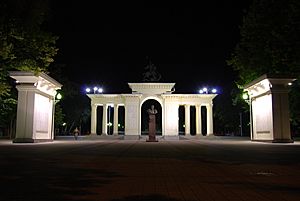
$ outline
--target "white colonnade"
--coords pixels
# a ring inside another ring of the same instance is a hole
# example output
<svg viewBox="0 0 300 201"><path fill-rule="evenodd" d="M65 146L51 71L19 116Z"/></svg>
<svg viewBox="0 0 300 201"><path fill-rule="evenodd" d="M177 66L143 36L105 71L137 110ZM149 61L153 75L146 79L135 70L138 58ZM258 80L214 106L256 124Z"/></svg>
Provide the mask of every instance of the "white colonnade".
<svg viewBox="0 0 300 201"><path fill-rule="evenodd" d="M125 112L125 135L132 136L137 136L141 135L141 120L142 106L145 101L151 99L158 101L162 109L162 136L179 136L179 108L182 104L185 108L185 134L190 135L190 126L191 122L190 115L190 110L191 106L195 106L196 110L196 134L202 134L202 124L201 107L206 107L207 115L206 123L207 131L207 135L213 134L213 106L212 101L216 94L172 94L172 89L175 83L129 83L129 85L132 89L132 94L87 94L91 100L91 134L96 133L97 121L97 106L103 106L102 127L102 134L108 134L108 126L113 126L113 134L118 135L119 114L118 111L119 106L124 106ZM109 125L110 121L108 118L108 108L110 111L112 106L114 110L112 118L114 123Z"/></svg>

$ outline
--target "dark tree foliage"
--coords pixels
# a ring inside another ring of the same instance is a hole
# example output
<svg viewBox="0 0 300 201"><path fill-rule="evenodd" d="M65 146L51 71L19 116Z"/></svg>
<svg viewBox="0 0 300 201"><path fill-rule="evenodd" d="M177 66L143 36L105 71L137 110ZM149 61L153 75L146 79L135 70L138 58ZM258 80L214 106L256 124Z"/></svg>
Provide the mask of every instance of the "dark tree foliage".
<svg viewBox="0 0 300 201"><path fill-rule="evenodd" d="M300 74L300 1L296 0L254 0L254 1L247 14L244 18L243 23L240 29L241 39L228 63L239 73L240 81L239 79L238 84L243 85L251 81L264 73L279 74L291 74L299 76Z"/></svg>
<svg viewBox="0 0 300 201"><path fill-rule="evenodd" d="M81 134L86 134L90 132L90 106L89 99L81 90L81 86L76 83L71 81L68 77L64 76L66 67L64 64L54 64L49 67L50 76L62 83L63 85L61 90L58 91L61 93L63 98L55 106L59 108L55 114L55 119L58 119L60 121L55 121L55 128L58 132L55 134L60 135L67 135L71 133L76 127L80 129ZM66 125L62 126L63 123L66 123Z"/></svg>
<svg viewBox="0 0 300 201"><path fill-rule="evenodd" d="M11 87L12 85L9 76L9 71L18 70L31 71L36 73L41 72L47 72L48 65L53 62L53 58L56 54L58 49L55 46L57 37L48 32L44 31L41 29L48 13L48 0L2 0L0 3L0 116L1 121L0 124L2 128L8 123L4 121L8 119L13 120L16 109L16 94Z"/></svg>

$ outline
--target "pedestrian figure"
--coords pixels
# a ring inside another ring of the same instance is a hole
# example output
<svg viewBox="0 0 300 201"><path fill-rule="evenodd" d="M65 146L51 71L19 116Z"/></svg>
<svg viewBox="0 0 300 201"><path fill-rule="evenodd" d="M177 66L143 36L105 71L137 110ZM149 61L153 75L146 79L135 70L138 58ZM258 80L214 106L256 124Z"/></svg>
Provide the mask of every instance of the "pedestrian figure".
<svg viewBox="0 0 300 201"><path fill-rule="evenodd" d="M74 134L75 140L77 140L78 139L79 131L77 127L76 127L73 132Z"/></svg>

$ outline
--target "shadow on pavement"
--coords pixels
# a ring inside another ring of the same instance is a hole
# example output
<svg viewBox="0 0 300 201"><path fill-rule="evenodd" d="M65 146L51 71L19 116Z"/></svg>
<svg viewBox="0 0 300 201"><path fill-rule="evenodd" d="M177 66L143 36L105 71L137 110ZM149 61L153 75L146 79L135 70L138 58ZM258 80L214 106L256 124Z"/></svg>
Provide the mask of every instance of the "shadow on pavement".
<svg viewBox="0 0 300 201"><path fill-rule="evenodd" d="M160 195L152 194L154 195L145 195L129 196L124 198L118 199L113 199L110 201L180 201L180 200L164 196ZM188 201L190 200L185 200Z"/></svg>
<svg viewBox="0 0 300 201"><path fill-rule="evenodd" d="M77 164L64 163L64 161L37 161L30 159L28 161L21 159L9 164L1 163L1 169L2 175L0 175L1 187L1 195L0 200L18 200L23 201L30 200L51 201L55 200L56 201L75 200L86 201L91 200L87 197L96 197L100 194L90 189L99 188L112 182L114 179L122 176L114 172L93 168L95 167L83 167Z"/></svg>

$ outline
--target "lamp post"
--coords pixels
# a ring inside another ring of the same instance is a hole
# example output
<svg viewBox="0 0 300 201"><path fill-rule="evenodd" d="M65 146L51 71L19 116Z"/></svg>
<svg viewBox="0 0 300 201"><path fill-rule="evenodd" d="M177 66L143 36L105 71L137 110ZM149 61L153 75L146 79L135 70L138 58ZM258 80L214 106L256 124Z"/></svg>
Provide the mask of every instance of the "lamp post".
<svg viewBox="0 0 300 201"><path fill-rule="evenodd" d="M252 118L253 120L252 115L252 106L251 99L248 93L247 92L243 93L242 97L245 102L249 105L250 117L250 132L251 140L253 136L252 137L253 133L253 125Z"/></svg>
<svg viewBox="0 0 300 201"><path fill-rule="evenodd" d="M51 139L54 139L54 122L55 110L55 106L62 98L62 96L58 91L55 96L53 101L52 116L52 124L51 135Z"/></svg>

